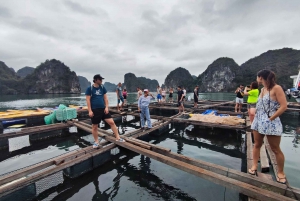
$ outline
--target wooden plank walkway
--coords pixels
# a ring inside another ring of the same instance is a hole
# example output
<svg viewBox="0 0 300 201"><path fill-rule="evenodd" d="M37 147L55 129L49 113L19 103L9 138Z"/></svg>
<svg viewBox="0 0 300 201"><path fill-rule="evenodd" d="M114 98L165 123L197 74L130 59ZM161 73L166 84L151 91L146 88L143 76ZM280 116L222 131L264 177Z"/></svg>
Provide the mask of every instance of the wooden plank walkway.
<svg viewBox="0 0 300 201"><path fill-rule="evenodd" d="M6 139L11 138L18 137L26 135L30 135L40 133L46 132L63 129L72 126L72 124L64 123L57 123L55 124L47 125L31 127L23 128L18 132L14 132L0 135L0 139Z"/></svg>
<svg viewBox="0 0 300 201"><path fill-rule="evenodd" d="M153 150L150 146L145 148L145 144L137 142L133 144L129 142L121 142L115 141L115 138L108 136L98 132L99 136L104 138L108 141L112 142L120 146L135 152L146 156L152 158L161 162L182 170L200 177L210 181L236 190L244 194L257 199L264 200L294 200L274 192L260 188L256 186L227 177L199 167L183 161L184 158L187 160L193 160L188 157L182 157L180 160L172 158L168 156L169 150ZM89 126L85 128L81 125L77 125L78 127L86 130L90 130Z"/></svg>
<svg viewBox="0 0 300 201"><path fill-rule="evenodd" d="M94 149L90 146L79 150L75 150L57 157L48 160L10 173L4 175L0 177L0 197L1 197L29 184L33 183L38 180L41 179L66 168L82 162L94 156L102 153L117 146L112 144L108 141L104 141L99 144L104 148L98 149ZM155 122L152 129L145 131L138 130L130 132L122 136L126 137L130 136L131 141L134 138L140 137L158 129L165 125L169 124L169 122ZM91 125L82 122L78 122L74 121L79 125L85 125L87 129L86 132L91 132ZM99 128L97 132L105 133L111 136L114 134ZM41 173L31 176L30 175L41 170ZM165 149L158 146L154 145L155 149ZM21 179L22 180L12 183L9 182ZM73 122L69 122L68 123L73 125ZM178 115L174 115L175 118Z"/></svg>

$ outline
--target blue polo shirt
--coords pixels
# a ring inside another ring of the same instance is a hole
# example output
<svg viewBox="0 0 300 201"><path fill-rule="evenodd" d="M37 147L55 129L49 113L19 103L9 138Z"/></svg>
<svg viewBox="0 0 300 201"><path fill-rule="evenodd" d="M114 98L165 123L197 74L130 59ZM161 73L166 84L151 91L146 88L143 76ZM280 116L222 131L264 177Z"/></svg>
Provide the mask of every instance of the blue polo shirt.
<svg viewBox="0 0 300 201"><path fill-rule="evenodd" d="M93 86L92 88L91 86L87 88L85 94L87 96L91 96L91 109L105 108L104 96L107 92L106 88L104 86L100 86L97 88Z"/></svg>

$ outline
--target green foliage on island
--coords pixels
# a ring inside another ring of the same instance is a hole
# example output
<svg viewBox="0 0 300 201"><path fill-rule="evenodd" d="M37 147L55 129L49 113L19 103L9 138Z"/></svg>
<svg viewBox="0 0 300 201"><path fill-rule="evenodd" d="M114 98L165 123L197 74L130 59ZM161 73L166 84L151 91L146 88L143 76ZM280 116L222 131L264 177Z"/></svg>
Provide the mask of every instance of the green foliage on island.
<svg viewBox="0 0 300 201"><path fill-rule="evenodd" d="M251 59L244 63L240 67L232 58L220 58L215 61L211 64L208 67L203 73L199 75L197 79L197 83L200 87L200 91L205 92L230 92L234 91L239 84L249 85L256 80L257 72L263 69L268 69L273 71L276 75L276 82L285 88L292 88L293 81L289 76L298 74L298 68L300 60L300 51L289 48L284 48L277 50L271 50L264 53L256 57Z"/></svg>
<svg viewBox="0 0 300 201"><path fill-rule="evenodd" d="M82 76L78 76L80 75L76 76L78 77L81 90L82 94L83 93L85 92L87 88L91 86L91 82L88 81L87 78L86 78Z"/></svg>
<svg viewBox="0 0 300 201"><path fill-rule="evenodd" d="M300 62L300 50L295 50L291 48L285 48L277 50L270 50L256 57L249 60L241 65L242 75L236 77L235 82L239 83L250 84L251 82L256 80L256 75L259 70L266 69L271 70L275 73L276 77L276 82L285 88L291 88L293 84L293 80L289 76L298 74L298 69Z"/></svg>
<svg viewBox="0 0 300 201"><path fill-rule="evenodd" d="M105 82L104 85L104 86L108 92L115 92L116 90L117 85L109 82Z"/></svg>
<svg viewBox="0 0 300 201"><path fill-rule="evenodd" d="M177 88L177 86L185 87L185 89L189 92L194 90L195 84L194 78L192 76L189 72L189 71L184 68L180 67L177 68L169 73L166 78L164 84L167 89L171 88L172 87L175 91Z"/></svg>
<svg viewBox="0 0 300 201"><path fill-rule="evenodd" d="M233 59L224 57L216 60L211 64L208 67L203 73L199 75L197 79L197 83L199 86L199 91L202 92L226 92L231 91L235 89L237 84L236 79L237 76L241 76L241 69L239 66Z"/></svg>
<svg viewBox="0 0 300 201"><path fill-rule="evenodd" d="M40 94L47 93L80 93L80 87L78 78L75 72L71 71L69 67L65 66L63 63L58 60L53 59L51 60L47 60L39 65L34 71L34 72L22 79L10 70L4 63L5 62L0 62L0 71L1 75L0 80L0 84L1 94L29 94L36 93Z"/></svg>
<svg viewBox="0 0 300 201"><path fill-rule="evenodd" d="M1 95L8 94L17 94L17 92L12 85L16 85L14 84L19 82L18 81L20 80L20 77L17 76L16 73L11 70L4 62L0 61L0 93Z"/></svg>
<svg viewBox="0 0 300 201"><path fill-rule="evenodd" d="M159 84L157 80L152 80L148 78L142 77L136 77L135 74L131 73L128 73L124 75L124 82L123 87L126 87L127 91L130 92L136 92L136 88L139 87L142 89L147 89L151 91L156 91L156 88Z"/></svg>
<svg viewBox="0 0 300 201"><path fill-rule="evenodd" d="M36 68L25 66L27 67L24 67L20 69L16 72L18 76L20 76L22 78L26 77L28 75L33 73L35 69Z"/></svg>

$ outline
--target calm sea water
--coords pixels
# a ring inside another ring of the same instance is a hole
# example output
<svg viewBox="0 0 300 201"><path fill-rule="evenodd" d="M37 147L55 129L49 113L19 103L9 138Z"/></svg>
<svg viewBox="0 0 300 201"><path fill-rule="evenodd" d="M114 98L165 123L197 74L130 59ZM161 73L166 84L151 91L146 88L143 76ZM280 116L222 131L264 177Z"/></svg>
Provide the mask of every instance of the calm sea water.
<svg viewBox="0 0 300 201"><path fill-rule="evenodd" d="M123 156L112 161L76 179L71 179L64 177L63 183L57 185L39 195L38 200L67 200L71 201L84 200L187 200L241 200L245 199L236 191L217 185L141 155L126 151ZM218 129L213 130L179 124L175 124L161 136L149 136L144 140L169 148L174 152L238 170L245 171L246 160L245 155L244 133L233 131ZM45 141L31 142L31 146L11 152L7 150L0 150L0 170L2 174L63 154L72 150L90 146L93 141L92 135L83 131L68 137L60 137ZM298 167L300 166L300 150L299 145L300 135L295 132L300 126L300 119L297 113L285 113L281 118L284 128L284 132L281 143L281 147L286 157L285 169L288 180L292 186L300 188L300 176ZM54 107L61 104L85 105L85 95L32 95L28 96L0 96L0 110L13 109L24 109L40 107ZM228 93L209 93L200 95L200 99L221 100L233 100L236 95ZM119 132L123 134L139 127L139 122L133 121L126 123L118 123ZM108 93L110 105L116 105L116 93ZM128 102L136 102L136 93L128 95Z"/></svg>

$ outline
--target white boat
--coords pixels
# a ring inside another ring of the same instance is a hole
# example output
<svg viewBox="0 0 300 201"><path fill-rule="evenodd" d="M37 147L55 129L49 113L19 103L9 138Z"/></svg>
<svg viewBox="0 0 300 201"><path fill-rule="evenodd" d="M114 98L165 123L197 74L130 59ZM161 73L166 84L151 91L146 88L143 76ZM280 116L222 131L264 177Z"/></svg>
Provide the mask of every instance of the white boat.
<svg viewBox="0 0 300 201"><path fill-rule="evenodd" d="M300 82L300 68L299 71L298 75L293 75L289 77L292 79L293 79L293 85L294 87L290 89L289 88L286 92L287 95L291 95L292 97L296 99L297 102L300 102L300 87L298 87Z"/></svg>

